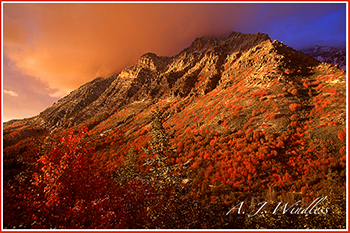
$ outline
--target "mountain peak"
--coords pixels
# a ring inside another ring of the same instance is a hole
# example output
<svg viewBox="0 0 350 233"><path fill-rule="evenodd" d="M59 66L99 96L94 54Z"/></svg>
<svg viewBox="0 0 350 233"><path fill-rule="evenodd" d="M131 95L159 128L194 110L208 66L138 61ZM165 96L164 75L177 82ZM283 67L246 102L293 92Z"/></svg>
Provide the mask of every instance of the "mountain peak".
<svg viewBox="0 0 350 233"><path fill-rule="evenodd" d="M266 34L262 33L250 34L245 34L237 32L233 32L228 35L216 37L199 37L194 40L189 48L185 49L185 51L190 52L203 52L203 50L210 50L214 48L220 51L226 51L226 53L231 53L239 51L244 51L249 49L264 41L268 40L271 41L270 37Z"/></svg>
<svg viewBox="0 0 350 233"><path fill-rule="evenodd" d="M50 127L68 127L78 124L103 112L108 116L113 114L117 108L139 101L144 101L151 104L167 99L172 101L193 96L202 96L214 90L220 91L242 82L248 88L268 87L275 81L286 83L290 82L292 77L295 82L297 76L307 74L312 67L318 65L318 61L277 41L272 42L269 36L263 33L247 34L233 32L227 36L215 37L200 37L195 39L190 46L174 56L170 57L159 56L155 53L149 52L142 55L136 64L127 67L119 73L105 79L96 79L73 92L40 114L40 118ZM235 77L241 77L238 81Z"/></svg>
<svg viewBox="0 0 350 233"><path fill-rule="evenodd" d="M149 52L144 54L139 58L138 63L138 64L143 65L147 67L152 70L163 70L171 60L171 58L169 57L159 56L154 53Z"/></svg>

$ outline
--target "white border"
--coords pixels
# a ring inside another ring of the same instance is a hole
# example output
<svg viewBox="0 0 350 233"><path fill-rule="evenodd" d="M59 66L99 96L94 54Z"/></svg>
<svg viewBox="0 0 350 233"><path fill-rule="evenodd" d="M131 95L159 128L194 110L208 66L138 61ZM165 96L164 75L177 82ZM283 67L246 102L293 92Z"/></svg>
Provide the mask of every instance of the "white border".
<svg viewBox="0 0 350 233"><path fill-rule="evenodd" d="M346 110L347 116L346 121L347 131L349 130L348 117L349 110L348 103L349 92L348 85L348 72L349 66L348 51L349 47L348 42L348 1L272 1L198 1L66 1L1 1L1 43L2 47L1 54L1 65L3 66L3 27L3 4L6 3L57 3L120 3L137 4L144 3L142 4L153 3L171 3L175 4L182 3L208 3L212 4L229 3L263 4L268 3L311 3L315 4L320 3L346 3L346 93L347 97L346 102ZM193 232L202 231L250 231L288 231L286 232L295 231L307 231L310 229L188 229L184 230L178 229L3 229L3 218L1 218L1 231L7 232L12 231L53 231L108 231L160 231L195 231ZM349 188L348 184L349 166L349 147L348 149L349 136L347 132L346 137L346 148L347 146L346 154L347 158L346 163L347 174L346 179L346 207L349 211L349 202L348 198ZM3 125L1 125L1 217L3 214L3 149ZM347 210L346 215L346 229L316 229L313 231L348 231L349 221L349 214ZM3 121L3 69L1 69L1 121Z"/></svg>

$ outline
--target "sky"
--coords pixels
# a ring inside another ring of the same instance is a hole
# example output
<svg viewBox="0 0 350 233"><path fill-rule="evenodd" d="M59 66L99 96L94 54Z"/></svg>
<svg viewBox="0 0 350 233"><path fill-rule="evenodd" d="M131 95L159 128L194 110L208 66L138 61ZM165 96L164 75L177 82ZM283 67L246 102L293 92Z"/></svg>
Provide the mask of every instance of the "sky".
<svg viewBox="0 0 350 233"><path fill-rule="evenodd" d="M11 119L28 118L36 115L73 90L97 77L107 77L136 62L141 55L147 52L153 52L160 56L172 56L189 46L197 37L227 35L233 31L244 33L267 33L273 41L275 39L296 49L316 44L323 45L345 45L347 37L347 6L345 2L331 3L257 3L221 2L182 3L178 2L166 3L121 3L117 2L99 3L64 3L56 2L38 3L16 2L2 2L2 102L2 120L7 121Z"/></svg>

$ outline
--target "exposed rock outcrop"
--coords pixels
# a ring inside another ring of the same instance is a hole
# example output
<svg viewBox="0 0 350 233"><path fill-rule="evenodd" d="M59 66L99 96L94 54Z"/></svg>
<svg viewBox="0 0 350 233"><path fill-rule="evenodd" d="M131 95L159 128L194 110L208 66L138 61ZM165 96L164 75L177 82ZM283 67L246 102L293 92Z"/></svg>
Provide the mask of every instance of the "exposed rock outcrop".
<svg viewBox="0 0 350 233"><path fill-rule="evenodd" d="M136 101L146 101L153 103L166 98L181 98L191 95L203 95L217 88L224 89L233 84L232 77L245 73L245 77L248 83L260 79L259 85L267 85L273 78L283 82L286 68L290 75L300 72L306 72L309 66L316 65L318 61L283 44L276 41L272 42L268 35L260 33L252 34L245 34L233 32L229 35L224 37L203 37L195 39L191 45L173 57L162 57L152 53L143 54L137 63L128 67L106 79L95 79L74 91L40 114L40 118L49 126L68 127L83 121L102 112L112 114L114 109Z"/></svg>

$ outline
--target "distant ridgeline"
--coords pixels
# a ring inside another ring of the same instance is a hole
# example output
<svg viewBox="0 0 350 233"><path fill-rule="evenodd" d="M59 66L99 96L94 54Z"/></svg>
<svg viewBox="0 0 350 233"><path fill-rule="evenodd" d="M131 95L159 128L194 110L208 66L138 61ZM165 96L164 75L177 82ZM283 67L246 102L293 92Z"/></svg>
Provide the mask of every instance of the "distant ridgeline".
<svg viewBox="0 0 350 233"><path fill-rule="evenodd" d="M318 60L322 62L328 63L332 64L337 65L342 69L346 70L346 50L347 49L343 48L328 46L323 46L317 45L301 50L306 54L312 56Z"/></svg>

